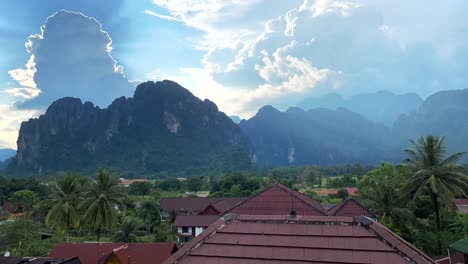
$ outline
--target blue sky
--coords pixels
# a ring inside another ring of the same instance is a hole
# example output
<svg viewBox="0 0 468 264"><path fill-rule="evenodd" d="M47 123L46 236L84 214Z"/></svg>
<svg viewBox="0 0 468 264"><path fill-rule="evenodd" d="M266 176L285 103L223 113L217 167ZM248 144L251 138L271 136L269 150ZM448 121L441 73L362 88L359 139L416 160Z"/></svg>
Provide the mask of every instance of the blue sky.
<svg viewBox="0 0 468 264"><path fill-rule="evenodd" d="M132 96L135 85L146 80L170 79L179 82L197 96L212 99L225 113L251 117L262 105L271 104L282 109L295 104L304 97L336 92L346 96L385 89L397 93L415 92L424 97L439 90L468 88L468 17L465 13L468 8L468 1L460 0L447 1L333 0L230 0L162 0L144 1L118 0L112 1L18 0L0 2L0 147L15 147L18 130L21 122L44 112L49 104L63 96L79 97L105 107L117 96Z"/></svg>

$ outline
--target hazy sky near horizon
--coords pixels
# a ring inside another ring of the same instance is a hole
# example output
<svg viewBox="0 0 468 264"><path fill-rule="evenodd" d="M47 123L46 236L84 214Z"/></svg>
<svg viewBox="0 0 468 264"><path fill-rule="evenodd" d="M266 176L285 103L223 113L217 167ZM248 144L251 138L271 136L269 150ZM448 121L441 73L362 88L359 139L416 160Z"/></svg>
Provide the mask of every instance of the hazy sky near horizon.
<svg viewBox="0 0 468 264"><path fill-rule="evenodd" d="M169 79L176 81L202 99L208 98L216 103L220 109L230 115L252 116L260 106L270 104L282 109L295 104L305 97L334 92L347 96L386 89L395 93L414 92L424 97L440 90L468 88L468 0L437 1L417 0L410 1L378 0L369 1L349 0L152 0L79 1L57 0L18 0L0 2L0 147L16 148L17 133L21 122L44 112L53 101L65 96L79 97L105 107L118 96L132 96L135 86L142 81Z"/></svg>

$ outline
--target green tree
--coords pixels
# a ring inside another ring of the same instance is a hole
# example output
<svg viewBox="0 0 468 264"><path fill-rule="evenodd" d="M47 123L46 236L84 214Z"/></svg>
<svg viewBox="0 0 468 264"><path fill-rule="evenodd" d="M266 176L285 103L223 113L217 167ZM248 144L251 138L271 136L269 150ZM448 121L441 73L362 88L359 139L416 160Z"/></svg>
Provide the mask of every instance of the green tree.
<svg viewBox="0 0 468 264"><path fill-rule="evenodd" d="M154 226L160 222L161 215L159 205L157 201L150 199L152 200L146 200L141 203L141 206L138 211L139 216L142 218L147 232L148 238L151 234L151 230L155 227Z"/></svg>
<svg viewBox="0 0 468 264"><path fill-rule="evenodd" d="M133 195L149 195L153 186L150 182L133 182L129 187L129 193Z"/></svg>
<svg viewBox="0 0 468 264"><path fill-rule="evenodd" d="M140 222L136 219L131 217L124 217L122 221L118 224L118 229L115 233L112 238L114 242L124 242L131 243L140 242L139 236L145 233L139 230L142 226Z"/></svg>
<svg viewBox="0 0 468 264"><path fill-rule="evenodd" d="M468 187L468 176L465 175L463 167L457 164L460 159L465 153L463 152L457 153L444 158L446 151L445 138L430 135L426 137L420 137L417 142L411 140L412 148L405 150L409 157L402 162L413 170L413 174L406 186L407 193L414 197L428 193L432 200L436 221L437 232L441 232L440 217L440 208L439 199L448 207L452 209L454 196L467 196L465 191ZM439 254L442 250L440 240L438 238L438 244Z"/></svg>
<svg viewBox="0 0 468 264"><path fill-rule="evenodd" d="M200 177L192 177L187 180L187 182L188 190L195 193L195 194L199 191L201 190L202 184L202 178Z"/></svg>
<svg viewBox="0 0 468 264"><path fill-rule="evenodd" d="M92 185L86 196L85 200L80 204L80 208L84 210L83 220L91 226L95 230L97 241L99 241L101 232L107 228L111 228L115 221L116 212L116 207L122 208L123 206L122 200L125 198L125 195L119 186L119 180L111 175L108 170L100 168L97 173L97 180Z"/></svg>
<svg viewBox="0 0 468 264"><path fill-rule="evenodd" d="M67 233L66 234L67 243L69 240L69 232L70 228L77 228L80 223L80 218L78 210L78 206L81 196L81 191L78 184L77 177L70 173L58 180L55 186L53 194L54 195L53 202L53 206L48 213L46 219L46 223L51 229L56 227L59 231Z"/></svg>
<svg viewBox="0 0 468 264"><path fill-rule="evenodd" d="M366 174L358 183L359 195L365 205L373 209L375 213L379 216L381 222L387 225L398 229L402 235L408 238L409 233L409 229L408 225L412 223L417 224L416 218L414 216L406 207L405 201L401 197L401 191L405 183L403 175L404 173L404 168L399 167L395 167L388 163L382 163L379 167Z"/></svg>
<svg viewBox="0 0 468 264"><path fill-rule="evenodd" d="M347 189L339 189L337 193L337 197L343 199L347 198L349 197L349 193L348 193Z"/></svg>
<svg viewBox="0 0 468 264"><path fill-rule="evenodd" d="M14 192L10 200L15 204L22 207L24 211L28 211L32 209L35 204L39 201L39 197L37 193L33 191L29 190L21 190Z"/></svg>
<svg viewBox="0 0 468 264"><path fill-rule="evenodd" d="M174 228L175 227L172 227L170 223L166 222L160 222L153 230L153 238L154 242L167 242L174 241L176 238L176 232Z"/></svg>
<svg viewBox="0 0 468 264"><path fill-rule="evenodd" d="M10 248L13 255L20 256L37 256L47 254L49 248L46 248L43 241L41 241L39 232L41 229L41 225L29 218L25 217L22 217L12 222L7 222L1 225L0 226L0 241L6 244Z"/></svg>

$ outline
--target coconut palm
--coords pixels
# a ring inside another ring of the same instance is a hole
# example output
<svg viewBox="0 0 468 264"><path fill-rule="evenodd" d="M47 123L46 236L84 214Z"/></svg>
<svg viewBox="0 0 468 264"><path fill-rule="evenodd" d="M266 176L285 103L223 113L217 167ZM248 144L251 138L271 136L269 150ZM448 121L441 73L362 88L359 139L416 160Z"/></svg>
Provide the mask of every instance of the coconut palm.
<svg viewBox="0 0 468 264"><path fill-rule="evenodd" d="M421 136L417 142L411 141L413 148L405 150L409 157L403 161L403 164L408 166L412 169L413 173L405 188L408 194L414 197L427 193L431 198L436 218L436 224L437 232L440 232L440 209L439 200L443 202L448 208L453 208L453 198L458 197L467 196L464 190L468 189L468 178L463 167L457 164L460 159L465 153L463 152L457 153L445 158L446 151L445 138L430 135L425 138ZM438 239L438 245L439 251L441 250L440 239Z"/></svg>
<svg viewBox="0 0 468 264"><path fill-rule="evenodd" d="M80 222L80 217L77 209L81 192L77 181L77 177L70 173L69 173L56 182L53 201L54 205L47 214L46 223L50 228L56 228L61 231L66 233L67 243L69 239L69 232L70 228L75 228L79 226Z"/></svg>
<svg viewBox="0 0 468 264"><path fill-rule="evenodd" d="M115 221L117 208L123 208L122 198L125 198L125 195L118 185L119 182L117 178L111 176L110 171L100 168L97 173L97 180L92 185L86 196L85 200L79 206L84 210L83 220L91 226L96 232L97 241L99 241L101 232L106 229L112 227Z"/></svg>
<svg viewBox="0 0 468 264"><path fill-rule="evenodd" d="M402 235L406 236L410 235L407 224L410 223L417 226L419 223L414 215L405 207L405 203L401 198L401 190L403 186L404 180L401 175L402 173L402 168L398 168L388 163L382 163L381 166L368 173L358 182L359 190L359 195L363 203L373 210L379 217L380 221L388 225L390 225L400 230Z"/></svg>
<svg viewBox="0 0 468 264"><path fill-rule="evenodd" d="M141 207L139 209L139 215L140 215L144 222L145 228L146 228L148 237L151 235L151 231L157 223L161 220L160 218L161 216L158 202L154 200L150 199L152 200L146 200L141 203Z"/></svg>
<svg viewBox="0 0 468 264"><path fill-rule="evenodd" d="M136 242L140 242L140 240L137 236L144 234L145 232L139 230L141 226L142 226L140 222L133 218L129 217L125 217L119 225L119 227L116 233L114 234L113 239L114 242L125 242L129 243Z"/></svg>

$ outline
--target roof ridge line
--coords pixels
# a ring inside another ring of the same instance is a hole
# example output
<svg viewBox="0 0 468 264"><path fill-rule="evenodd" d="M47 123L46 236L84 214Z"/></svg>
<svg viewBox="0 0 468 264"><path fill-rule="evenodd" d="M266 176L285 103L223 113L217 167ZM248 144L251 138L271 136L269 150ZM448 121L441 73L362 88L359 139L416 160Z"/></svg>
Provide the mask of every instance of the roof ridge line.
<svg viewBox="0 0 468 264"><path fill-rule="evenodd" d="M243 204L247 202L248 201L252 200L256 197L270 189L279 184L280 183L275 183L275 184L254 195L240 202L225 212L221 214L225 214L224 215L230 214L231 211Z"/></svg>
<svg viewBox="0 0 468 264"><path fill-rule="evenodd" d="M282 190L287 192L300 200L317 211L318 211L324 214L324 216L326 216L328 215L326 210L323 207L319 201L313 198L309 198L317 202L321 206L323 210L318 210L321 208L318 208L312 205L303 199L304 198L300 196L295 194L296 192L303 195L305 195L288 187L280 183L277 183L278 187L280 187Z"/></svg>
<svg viewBox="0 0 468 264"><path fill-rule="evenodd" d="M336 216L336 212L334 214L333 214L328 213L336 208L338 209L336 211L337 211L342 208L343 208L344 204L348 202L348 200L347 199L343 199L340 203L336 204L327 210L327 214L330 216Z"/></svg>
<svg viewBox="0 0 468 264"><path fill-rule="evenodd" d="M360 216L354 218L357 223L361 223L374 233L378 239L384 242L389 245L397 251L400 255L404 255L408 258L413 259L414 262L418 264L424 262L415 261L414 258L417 255L427 261L431 263L435 263L434 260L429 257L423 252L410 243L393 232L383 225L375 221L368 217L364 216ZM401 247L401 245L406 247L415 253L415 255L410 255L407 249Z"/></svg>

